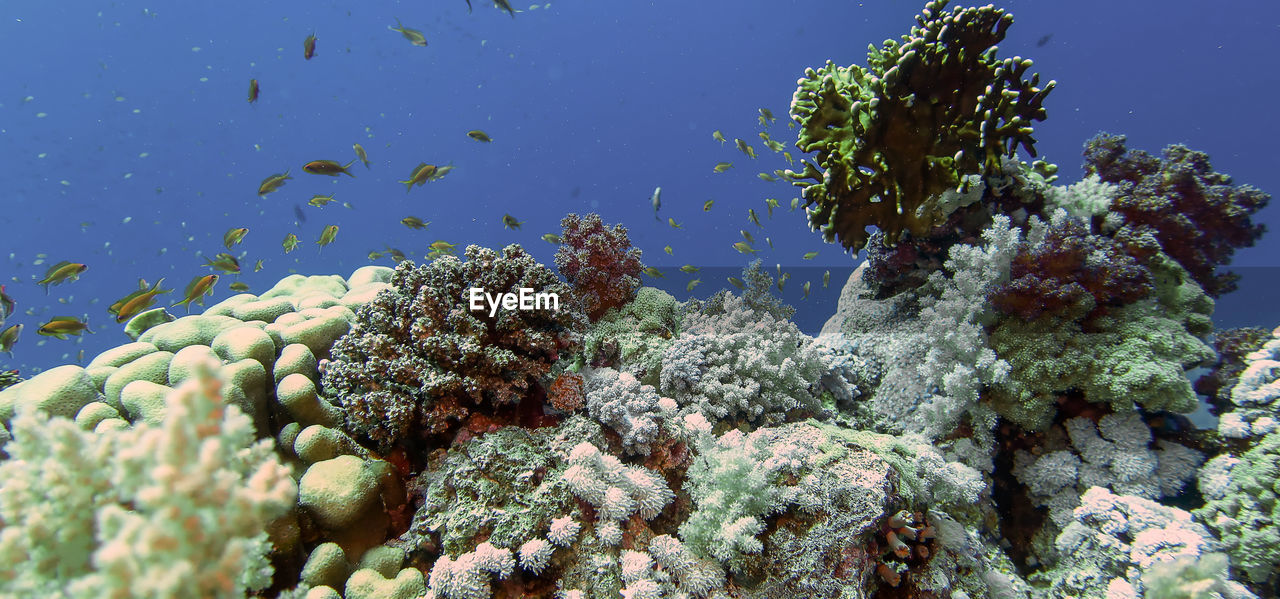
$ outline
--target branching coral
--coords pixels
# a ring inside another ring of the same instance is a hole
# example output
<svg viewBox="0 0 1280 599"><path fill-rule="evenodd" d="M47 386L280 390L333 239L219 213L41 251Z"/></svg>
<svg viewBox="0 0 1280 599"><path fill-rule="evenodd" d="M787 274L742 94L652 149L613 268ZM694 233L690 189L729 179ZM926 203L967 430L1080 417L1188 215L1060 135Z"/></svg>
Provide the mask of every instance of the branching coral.
<svg viewBox="0 0 1280 599"><path fill-rule="evenodd" d="M1103 133L1089 141L1084 152L1086 173L1098 175L1102 181L1118 185L1119 191L1110 209L1123 216L1124 224L1115 237L1123 243L1150 251L1161 249L1180 263L1211 297L1218 297L1235 289L1235 273L1215 273L1218 267L1227 264L1236 248L1252 246L1265 230L1265 226L1251 222L1251 216L1269 202L1270 196L1249 185L1232 186L1232 177L1213 171L1207 155L1180 145L1167 146L1160 160L1140 150L1125 150L1125 137Z"/></svg>
<svg viewBox="0 0 1280 599"><path fill-rule="evenodd" d="M1056 410L1056 394L1073 389L1083 392L1087 401L1112 404L1117 411L1129 411L1136 405L1149 409L1186 413L1194 411L1198 402L1184 371L1213 359L1212 351L1201 339L1212 328L1207 315L1212 312L1212 303L1182 268L1162 253L1146 260L1153 274L1154 288L1153 296L1115 309L1085 328L1076 320L1084 315L1081 310L1062 316L1047 314L1030 322L1008 317L994 326L989 338L992 349L1012 366L1007 381L992 388L992 405L1002 416L1030 431L1042 430L1051 422Z"/></svg>
<svg viewBox="0 0 1280 599"><path fill-rule="evenodd" d="M639 283L638 277L643 267L640 250L631 246L626 228L617 224L611 228L604 226L599 215L593 213L582 217L572 213L562 218L562 244L555 257L555 263L559 271L571 285L577 299L590 319L594 321L602 317L609 308L621 306L631 300Z"/></svg>
<svg viewBox="0 0 1280 599"><path fill-rule="evenodd" d="M937 205L944 191L962 186L965 175L998 172L1001 156L1012 156L1019 145L1035 156L1031 122L1045 119L1042 103L1055 84L1039 87L1039 75L1022 79L1033 62L1017 57L998 61L995 50L1013 21L1012 16L994 7L945 9L948 0L935 0L927 4L908 36L868 49L868 67L840 67L829 61L820 70L807 69L792 100L791 115L800 125L798 149L817 153L816 163L806 160L795 184L802 187L811 226L822 231L827 241L838 240L847 250L858 251L868 242L867 226L878 226L891 246L907 231L920 237L947 218L946 210Z"/></svg>
<svg viewBox="0 0 1280 599"><path fill-rule="evenodd" d="M647 384L657 384L660 370L662 353L679 330L680 308L674 297L662 290L651 287L641 287L633 300L620 307L610 310L592 325L585 337L583 351L587 363L594 367L607 366L628 372Z"/></svg>
<svg viewBox="0 0 1280 599"><path fill-rule="evenodd" d="M236 407L224 404L222 384L201 364L198 375L167 395L168 413L162 424L140 423L131 428L87 432L67 419L24 410L12 423L14 439L5 447L11 456L0 467L0 595L7 597L158 597L187 598L244 597L246 590L264 589L271 582L272 569L265 559L271 548L264 530L269 522L293 508L298 489L287 467L280 463L269 440L256 441L253 422Z"/></svg>
<svg viewBox="0 0 1280 599"><path fill-rule="evenodd" d="M1044 230L1014 257L1010 271L1010 280L992 293L991 303L1002 312L1030 321L1046 313L1085 312L1084 321L1088 322L1110 308L1129 304L1148 295L1152 290L1150 273L1131 256L1125 253L1123 246L1108 237L1091 234L1084 222L1068 216L1066 211L1057 211Z"/></svg>
<svg viewBox="0 0 1280 599"><path fill-rule="evenodd" d="M1252 448L1240 455L1224 454L1211 459L1200 472L1199 487L1206 500L1205 506L1195 511L1197 517L1217 533L1234 563L1250 581L1260 585L1280 586L1280 488L1280 432L1272 432L1264 437Z"/></svg>
<svg viewBox="0 0 1280 599"><path fill-rule="evenodd" d="M468 298L473 287L490 294L517 294L523 289L568 297L569 289L550 271L517 245L508 246L501 253L474 245L466 249L466 262L448 255L420 268L407 261L398 265L389 288L359 310L353 330L335 344L323 380L325 388L341 400L349 427L387 446L404 437L413 426L425 434L443 434L477 406L495 407L518 402L536 379L547 373L562 351L572 348L585 322L569 301L558 309L506 310L470 309Z"/></svg>
<svg viewBox="0 0 1280 599"><path fill-rule="evenodd" d="M1219 422L1219 432L1226 437L1237 438L1258 438L1280 428L1280 327L1261 347L1245 356L1246 366L1239 374L1237 382L1231 389L1229 398L1232 410L1221 415Z"/></svg>
<svg viewBox="0 0 1280 599"><path fill-rule="evenodd" d="M743 418L756 424L783 421L790 410L802 409L819 411L820 380L830 371L832 355L804 334L792 323L750 308L743 299L727 293L716 307L724 312L711 314L695 312L685 316L684 330L664 352L661 378L661 392L679 402L682 413L698 412L713 420Z"/></svg>

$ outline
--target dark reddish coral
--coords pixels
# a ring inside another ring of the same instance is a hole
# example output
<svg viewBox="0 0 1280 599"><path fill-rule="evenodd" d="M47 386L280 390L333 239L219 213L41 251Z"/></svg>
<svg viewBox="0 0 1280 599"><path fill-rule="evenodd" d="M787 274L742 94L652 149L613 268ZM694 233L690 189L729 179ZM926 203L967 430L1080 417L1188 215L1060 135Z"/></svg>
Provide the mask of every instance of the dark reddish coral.
<svg viewBox="0 0 1280 599"><path fill-rule="evenodd" d="M643 268L640 250L632 246L625 227L616 224L611 228L604 226L599 215L592 213L582 217L572 213L562 219L562 244L555 257L555 265L572 287L576 297L591 321L596 321L610 308L622 306L632 299L640 282L638 277Z"/></svg>
<svg viewBox="0 0 1280 599"><path fill-rule="evenodd" d="M1236 248L1252 246L1265 230L1264 225L1252 223L1251 216L1267 204L1271 196L1249 185L1233 186L1231 177L1212 170L1207 154L1191 150L1181 145L1170 145L1163 150L1163 158L1156 158L1141 150L1126 150L1124 136L1102 133L1085 144L1085 173L1098 175L1103 181L1117 185L1121 190L1110 209L1124 218L1124 224L1115 237L1123 243L1150 246L1152 239L1158 241L1160 248L1182 265L1210 296L1218 297L1235 289L1236 273L1216 273L1217 268L1228 263Z"/></svg>
<svg viewBox="0 0 1280 599"><path fill-rule="evenodd" d="M583 389L584 380L581 375L571 372L564 372L557 377L550 387L548 393L549 403L554 407L565 412L572 412L585 406L586 400Z"/></svg>
<svg viewBox="0 0 1280 599"><path fill-rule="evenodd" d="M1083 316L1086 322L1104 313L1107 309L1129 304L1148 295L1153 290L1150 272L1126 252L1126 248L1112 238L1091 234L1083 222L1068 218L1050 222L1044 240L1017 253L1012 262L1009 281L998 288L991 297L992 304L1003 313L1017 316L1029 321L1046 314Z"/></svg>
<svg viewBox="0 0 1280 599"><path fill-rule="evenodd" d="M466 248L466 261L447 255L419 268L407 261L398 265L388 288L359 310L352 330L335 344L322 379L326 392L337 396L346 415L347 429L389 448L413 431L415 437L444 436L463 425L474 427L483 420L475 412L507 423L520 417L516 408L565 351L576 347L586 320L573 306L560 305L560 309L500 309L491 315L488 307L471 311L469 289L479 288L492 295L515 293L531 288L535 293L569 295L568 287L518 245L507 246L501 253L474 245Z"/></svg>

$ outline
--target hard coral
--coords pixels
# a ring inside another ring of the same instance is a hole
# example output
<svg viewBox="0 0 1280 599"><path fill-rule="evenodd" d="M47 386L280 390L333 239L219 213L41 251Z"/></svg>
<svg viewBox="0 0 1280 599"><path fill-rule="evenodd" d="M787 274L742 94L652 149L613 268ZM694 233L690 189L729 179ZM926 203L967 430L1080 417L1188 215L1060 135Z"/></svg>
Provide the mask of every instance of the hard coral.
<svg viewBox="0 0 1280 599"><path fill-rule="evenodd" d="M1249 185L1231 186L1231 177L1213 171L1207 155L1178 144L1166 147L1160 160L1140 150L1125 150L1125 137L1103 133L1087 142L1084 154L1086 174L1096 174L1105 182L1117 185L1120 191L1110 209L1122 215L1125 223L1116 236L1121 242L1149 246L1152 238L1158 240L1159 248L1177 260L1213 298L1235 290L1236 273L1215 273L1217 267L1228 263L1236 248L1252 246L1266 229L1262 224L1253 224L1250 217L1269 202L1270 196Z"/></svg>
<svg viewBox="0 0 1280 599"><path fill-rule="evenodd" d="M517 245L507 246L502 253L472 245L466 249L466 262L448 255L420 268L407 261L398 265L389 288L359 310L353 330L335 344L323 379L324 387L340 399L350 428L386 445L394 444L416 426L425 434L444 434L476 407L494 408L519 402L534 381L548 372L563 351L571 348L585 323L570 301L559 309L499 310L491 316L488 308L470 311L467 300L471 288L481 288L488 294L517 294L523 289L566 297L570 291L556 276Z"/></svg>
<svg viewBox="0 0 1280 599"><path fill-rule="evenodd" d="M905 231L921 237L948 217L947 207L940 205L943 191L967 187L966 175L999 172L1001 155L1013 156L1018 146L1035 156L1031 122L1045 119L1042 102L1055 85L1052 81L1041 89L1038 75L1022 79L1033 62L1021 58L995 59L996 48L1014 19L994 7L944 9L948 0L935 0L927 4L910 35L868 50L868 67L840 67L829 61L820 70L807 69L792 100L791 115L801 126L797 147L804 152L818 152L816 163L805 160L803 173L789 173L803 189L811 227L821 229L827 241L838 239L847 250L858 251L868 242L867 227L873 225L884 231L887 244L894 245Z"/></svg>
<svg viewBox="0 0 1280 599"><path fill-rule="evenodd" d="M643 267L640 261L641 251L631 246L626 228L619 224L609 228L603 225L599 215L593 213L582 217L572 213L561 220L563 244L557 252L555 262L559 271L568 281L591 321L597 320L610 308L622 306L631 300L639 283L638 277Z"/></svg>

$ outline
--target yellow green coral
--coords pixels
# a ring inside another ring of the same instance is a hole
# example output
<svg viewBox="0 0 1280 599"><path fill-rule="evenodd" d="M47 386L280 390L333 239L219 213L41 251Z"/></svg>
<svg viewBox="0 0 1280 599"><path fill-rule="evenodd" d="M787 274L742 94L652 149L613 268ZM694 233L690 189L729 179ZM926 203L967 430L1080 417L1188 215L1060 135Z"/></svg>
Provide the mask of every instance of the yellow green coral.
<svg viewBox="0 0 1280 599"><path fill-rule="evenodd" d="M822 69L807 69L792 100L791 115L800 125L798 149L817 153L816 161L804 160L802 173L787 172L803 190L811 226L854 252L867 245L869 225L883 230L887 244L894 245L905 231L920 236L946 218L945 211L934 205L943 191L968 186L965 175L998 173L1001 156L1013 156L1018 146L1035 156L1031 122L1045 119L1042 103L1056 82L1039 87L1039 75L1022 78L1033 62L1019 57L997 60L996 47L1013 21L1012 16L994 7L945 9L947 0L929 2L909 34L900 41L886 40L881 48L869 47L867 67L840 67L829 61Z"/></svg>

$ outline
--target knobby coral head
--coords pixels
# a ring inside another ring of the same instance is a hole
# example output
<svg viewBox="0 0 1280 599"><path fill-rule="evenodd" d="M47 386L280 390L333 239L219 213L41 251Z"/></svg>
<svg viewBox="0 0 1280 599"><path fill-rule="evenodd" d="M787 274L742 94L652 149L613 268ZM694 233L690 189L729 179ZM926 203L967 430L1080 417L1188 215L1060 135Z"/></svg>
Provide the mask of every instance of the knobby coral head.
<svg viewBox="0 0 1280 599"><path fill-rule="evenodd" d="M474 410L487 411L519 402L565 351L574 348L586 320L571 302L562 302L558 309L472 309L469 301L473 287L492 295L517 294L523 289L566 297L571 291L552 271L540 264L518 245L507 246L501 253L474 245L467 247L464 261L449 255L419 267L408 261L399 264L388 288L358 312L356 326L333 346L332 361L324 372L324 386L340 399L350 428L386 446L394 443L416 427L419 434L438 435L451 431Z"/></svg>
<svg viewBox="0 0 1280 599"><path fill-rule="evenodd" d="M631 245L626 228L621 225L606 228L598 214L591 213L581 217L571 212L562 221L562 244L555 257L555 265L572 287L575 297L591 320L596 321L610 308L622 306L634 298L643 266L640 260L641 251Z"/></svg>
<svg viewBox="0 0 1280 599"><path fill-rule="evenodd" d="M1035 157L1031 123L1046 118L1042 102L1056 82L1039 87L1039 75L1023 78L1033 61L1019 57L997 60L994 54L1013 17L994 7L945 9L947 0L936 0L926 5L910 35L868 50L868 66L839 67L829 60L822 69L807 69L792 100L791 115L801 126L797 147L804 152L817 152L816 161L805 160L802 173L787 172L803 190L811 227L821 230L827 241L839 240L846 249L856 252L867 244L869 225L883 230L886 242L892 246L905 231L921 237L944 220L947 212L934 205L944 190L967 189L966 175L995 173L1000 170L1000 156L1013 156L1019 146Z"/></svg>

